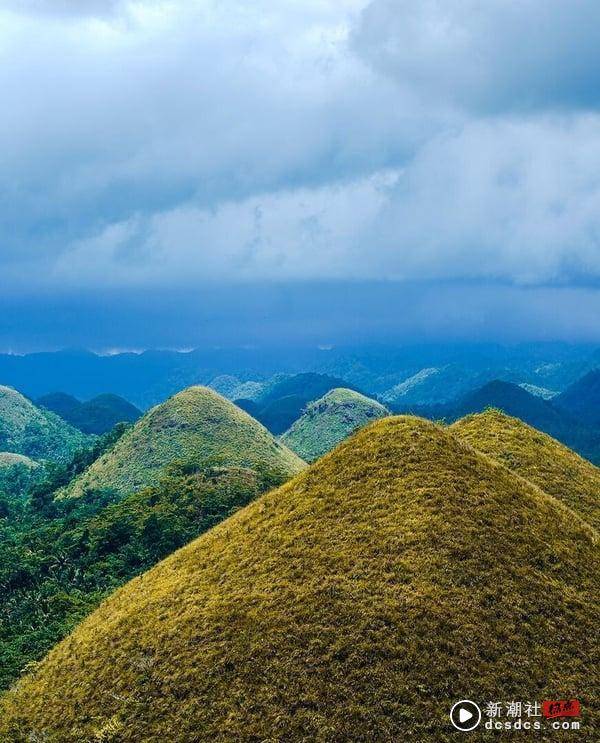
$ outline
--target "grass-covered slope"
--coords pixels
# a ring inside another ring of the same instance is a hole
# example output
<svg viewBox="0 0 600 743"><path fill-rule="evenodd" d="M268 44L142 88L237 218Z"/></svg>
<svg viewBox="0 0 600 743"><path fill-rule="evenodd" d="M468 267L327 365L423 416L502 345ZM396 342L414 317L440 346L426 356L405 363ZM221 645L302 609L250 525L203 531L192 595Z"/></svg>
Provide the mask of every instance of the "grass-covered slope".
<svg viewBox="0 0 600 743"><path fill-rule="evenodd" d="M281 438L284 443L306 461L313 462L329 451L355 431L375 419L384 417L390 414L388 410L378 402L350 389L338 388L329 392L320 399L308 405L304 413Z"/></svg>
<svg viewBox="0 0 600 743"><path fill-rule="evenodd" d="M244 468L204 467L174 467L159 483L116 502L98 497L69 499L55 502L49 515L27 507L22 498L9 500L2 496L2 472L0 468L0 690L8 689L28 664L39 660L80 621L94 610L105 597L128 580L153 566L159 561L282 481L271 479L271 473Z"/></svg>
<svg viewBox="0 0 600 743"><path fill-rule="evenodd" d="M577 512L593 526L600 531L600 469L551 437L533 428L516 418L510 417L497 410L489 410L484 413L467 417L453 424L451 428L454 433L480 451L500 461L509 468L558 499Z"/></svg>
<svg viewBox="0 0 600 743"><path fill-rule="evenodd" d="M445 743L457 739L447 717L451 704L466 696L476 700L581 699L586 740L595 740L600 730L598 677L591 672L600 662L597 634L600 618L598 534L567 507L435 425L415 418L388 418L368 426L291 482L261 498L114 594L0 703L0 739L8 743L37 739L66 743L105 739L128 743L188 743L192 741L410 741ZM541 740L559 739L559 734L548 732Z"/></svg>
<svg viewBox="0 0 600 743"><path fill-rule="evenodd" d="M278 441L260 424L244 412L209 388L191 387L151 410L124 435L113 449L95 461L91 467L61 492L60 496L80 496L90 490L108 489L126 495L156 482L164 468L175 461L206 461L211 458L225 465L269 468L286 478L300 471L305 465L301 459Z"/></svg>
<svg viewBox="0 0 600 743"><path fill-rule="evenodd" d="M78 449L82 448L86 442L86 436L68 424L52 412L38 408L29 400L12 388L0 386L0 451L12 452L24 455L36 460L47 460L59 462L68 461Z"/></svg>

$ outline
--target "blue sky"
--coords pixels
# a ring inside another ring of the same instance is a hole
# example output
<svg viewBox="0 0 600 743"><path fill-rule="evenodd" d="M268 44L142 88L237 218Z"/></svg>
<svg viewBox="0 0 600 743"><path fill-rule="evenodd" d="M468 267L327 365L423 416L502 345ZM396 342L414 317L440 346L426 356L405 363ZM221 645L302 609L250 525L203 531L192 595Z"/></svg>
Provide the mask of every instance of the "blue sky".
<svg viewBox="0 0 600 743"><path fill-rule="evenodd" d="M0 348L27 349L75 344L90 347L192 345L214 338L233 343L302 338L311 342L395 336L600 339L596 321L600 304L600 5L592 0L371 0L250 2L191 0L5 0L0 11L0 81L3 115L0 119L0 273L1 289Z"/></svg>

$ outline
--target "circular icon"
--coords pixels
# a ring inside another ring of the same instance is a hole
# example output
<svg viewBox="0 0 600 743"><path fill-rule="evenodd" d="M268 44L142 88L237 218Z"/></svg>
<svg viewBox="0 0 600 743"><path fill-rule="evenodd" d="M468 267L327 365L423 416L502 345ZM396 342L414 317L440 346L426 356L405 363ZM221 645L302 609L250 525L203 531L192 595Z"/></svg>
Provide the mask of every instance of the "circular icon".
<svg viewBox="0 0 600 743"><path fill-rule="evenodd" d="M469 731L475 729L480 723L482 714L480 709L477 704L469 700L461 700L453 705L450 712L450 720L453 726L459 730L464 731Z"/></svg>

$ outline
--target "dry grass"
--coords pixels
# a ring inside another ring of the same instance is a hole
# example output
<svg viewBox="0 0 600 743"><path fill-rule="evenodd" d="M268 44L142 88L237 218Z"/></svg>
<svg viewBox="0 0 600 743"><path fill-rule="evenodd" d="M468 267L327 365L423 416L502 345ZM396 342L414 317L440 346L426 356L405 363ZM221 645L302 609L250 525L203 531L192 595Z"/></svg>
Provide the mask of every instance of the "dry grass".
<svg viewBox="0 0 600 743"><path fill-rule="evenodd" d="M509 468L558 499L577 512L593 526L600 531L600 469L554 439L519 420L496 410L490 410L481 414L469 416L452 425L451 430L462 439L481 451L501 462Z"/></svg>
<svg viewBox="0 0 600 743"><path fill-rule="evenodd" d="M196 386L187 389L152 409L126 433L110 451L98 459L78 478L61 493L58 497L79 497L88 490L107 488L126 495L156 483L166 466L175 461L204 461L212 458L225 465L269 468L286 478L295 474L305 467L305 463L295 454L275 439L262 425L211 389Z"/></svg>
<svg viewBox="0 0 600 743"><path fill-rule="evenodd" d="M345 741L443 743L456 740L446 716L452 702L465 697L483 701L579 697L585 713L581 740L597 740L600 733L598 675L600 610L598 537L590 527L559 502L431 423L410 417L385 419L368 426L287 485L266 495L115 593L3 700L0 712L0 739L5 743L38 740L60 743L106 740L122 743L189 743L193 741L303 741L340 743ZM564 740L560 733L537 734L536 740ZM531 740L531 734L513 733L510 740ZM476 740L489 740L482 731Z"/></svg>

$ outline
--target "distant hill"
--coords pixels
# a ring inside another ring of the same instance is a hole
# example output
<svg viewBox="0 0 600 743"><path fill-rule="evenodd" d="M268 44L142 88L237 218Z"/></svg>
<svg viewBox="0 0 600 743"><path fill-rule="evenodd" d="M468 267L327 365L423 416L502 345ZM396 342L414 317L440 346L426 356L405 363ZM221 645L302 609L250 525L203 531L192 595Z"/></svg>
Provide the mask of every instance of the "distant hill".
<svg viewBox="0 0 600 743"><path fill-rule="evenodd" d="M521 383L519 386L521 387L531 394L542 398L546 400L549 400L557 396L559 393L553 390L527 383Z"/></svg>
<svg viewBox="0 0 600 743"><path fill-rule="evenodd" d="M352 433L375 419L390 415L389 411L381 404L355 391L342 388L335 388L318 400L308 405L304 413L280 439L284 443L306 461L311 462L319 458L333 448Z"/></svg>
<svg viewBox="0 0 600 743"><path fill-rule="evenodd" d="M422 743L450 743L457 738L447 718L451 706L467 692L475 700L581 699L586 740L597 740L600 720L593 669L600 663L597 629L600 624L600 561L595 530L548 495L431 423L411 418L387 418L366 427L289 484L266 495L112 595L34 670L0 701L0 738L8 743L25 740L34 730L63 743L103 739L179 743L198 739L225 741L418 741Z"/></svg>
<svg viewBox="0 0 600 743"><path fill-rule="evenodd" d="M133 423L141 417L142 412L126 400L116 395L110 394L103 394L85 402L81 402L72 396L62 393L52 393L36 400L38 405L54 412L73 426L85 433L100 435L108 432L118 423Z"/></svg>
<svg viewBox="0 0 600 743"><path fill-rule="evenodd" d="M556 440L517 419L506 415L496 410L490 410L485 413L467 416L450 426L453 433L480 451L492 457L570 507L600 532L600 469L579 456Z"/></svg>
<svg viewBox="0 0 600 743"><path fill-rule="evenodd" d="M84 434L71 426L52 412L38 408L29 400L12 388L0 386L0 450L24 455L35 460L49 460L59 462L68 461L77 450L85 446L87 440Z"/></svg>
<svg viewBox="0 0 600 743"><path fill-rule="evenodd" d="M549 401L530 393L519 385L498 380L494 380L451 403L444 405L395 407L395 412L408 412L432 419L444 419L450 422L455 421L467 415L483 412L488 408L495 408L517 418L557 439L594 463L600 463L600 429L594 429L556 405L554 400Z"/></svg>
<svg viewBox="0 0 600 743"><path fill-rule="evenodd" d="M61 493L62 497L80 496L89 490L112 489L123 496L154 483L167 466L175 461L200 462L212 459L222 464L266 468L289 476L301 470L306 464L247 414L209 388L191 386L148 412L121 438L112 450L98 459L86 471Z"/></svg>
<svg viewBox="0 0 600 743"><path fill-rule="evenodd" d="M566 411L580 420L590 425L600 427L600 369L595 369L570 386L554 400L556 406Z"/></svg>
<svg viewBox="0 0 600 743"><path fill-rule="evenodd" d="M228 399L232 400L241 399L247 399L252 400L256 399L261 395L265 388L265 384L254 381L249 381L243 382L234 376L228 375L218 375L207 385L211 388Z"/></svg>
<svg viewBox="0 0 600 743"><path fill-rule="evenodd" d="M55 413L68 422L74 425L72 422L83 403L73 396L63 392L55 392L42 396L35 401L36 405Z"/></svg>
<svg viewBox="0 0 600 743"><path fill-rule="evenodd" d="M273 433L279 435L286 431L302 414L307 404L320 398L333 389L340 388L347 388L359 391L341 379L327 375L312 373L304 373L291 376L286 376L266 387L264 392L247 408L255 411L254 415L261 422ZM243 401L242 405L246 408L247 404Z"/></svg>

